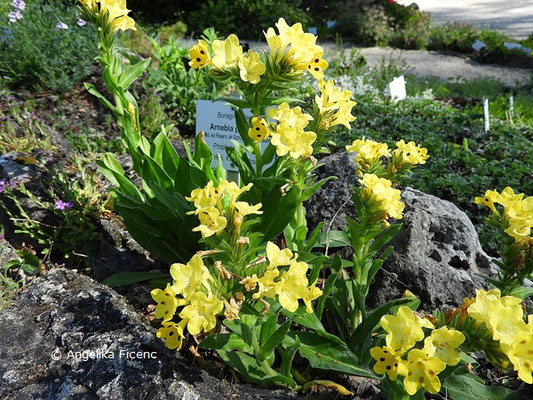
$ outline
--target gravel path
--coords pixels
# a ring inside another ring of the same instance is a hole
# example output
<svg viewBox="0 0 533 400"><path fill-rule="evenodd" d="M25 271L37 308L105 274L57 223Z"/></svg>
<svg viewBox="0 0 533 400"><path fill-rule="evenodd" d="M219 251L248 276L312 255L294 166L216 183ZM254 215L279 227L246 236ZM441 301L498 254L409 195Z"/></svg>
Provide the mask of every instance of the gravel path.
<svg viewBox="0 0 533 400"><path fill-rule="evenodd" d="M440 23L448 21L458 21L471 23L482 28L488 28L503 31L515 38L522 39L533 33L533 0L397 0L398 4L408 5L414 2L419 6L421 10L430 12L432 17L432 22Z"/></svg>
<svg viewBox="0 0 533 400"><path fill-rule="evenodd" d="M464 57L435 52L414 50L400 50L388 48L374 48L363 48L361 51L370 67L378 65L383 58L396 60L403 59L408 67L409 72L417 76L425 77L426 76L437 77L445 80L452 81L460 79L469 80L477 78L492 78L500 81L508 86L513 86L517 84L524 84L529 83L533 70L507 67L498 65L486 64L481 64Z"/></svg>

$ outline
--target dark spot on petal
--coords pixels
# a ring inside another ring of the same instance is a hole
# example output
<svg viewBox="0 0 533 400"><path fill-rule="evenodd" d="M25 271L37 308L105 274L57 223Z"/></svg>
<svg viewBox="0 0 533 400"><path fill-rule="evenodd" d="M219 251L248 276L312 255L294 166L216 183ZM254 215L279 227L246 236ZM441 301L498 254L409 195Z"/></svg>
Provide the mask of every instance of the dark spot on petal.
<svg viewBox="0 0 533 400"><path fill-rule="evenodd" d="M174 335L174 331L170 331L168 335L169 335L169 337L173 336Z"/></svg>
<svg viewBox="0 0 533 400"><path fill-rule="evenodd" d="M314 68L316 72L317 70L317 72L320 71L320 68L316 67Z"/></svg>
<svg viewBox="0 0 533 400"><path fill-rule="evenodd" d="M392 367L389 365L387 365L386 368L387 370L391 370Z"/></svg>
<svg viewBox="0 0 533 400"><path fill-rule="evenodd" d="M204 50L200 50L200 52L202 55L205 54Z"/></svg>
<svg viewBox="0 0 533 400"><path fill-rule="evenodd" d="M196 58L197 63L198 62L201 62L201 58L197 57L199 58Z"/></svg>
<svg viewBox="0 0 533 400"><path fill-rule="evenodd" d="M316 60L315 58L315 63L319 63L320 60L317 58Z"/></svg>
<svg viewBox="0 0 533 400"><path fill-rule="evenodd" d="M261 129L258 127L254 128L258 131Z"/></svg>
<svg viewBox="0 0 533 400"><path fill-rule="evenodd" d="M166 304L165 301L161 301L160 303L161 305L165 305Z"/></svg>
<svg viewBox="0 0 533 400"><path fill-rule="evenodd" d="M424 382L424 377L419 377L419 382L422 383Z"/></svg>
<svg viewBox="0 0 533 400"><path fill-rule="evenodd" d="M398 363L395 363L394 366L397 367L398 367Z"/></svg>
<svg viewBox="0 0 533 400"><path fill-rule="evenodd" d="M381 360L379 361L384 362L385 360L385 358L383 357L379 359Z"/></svg>

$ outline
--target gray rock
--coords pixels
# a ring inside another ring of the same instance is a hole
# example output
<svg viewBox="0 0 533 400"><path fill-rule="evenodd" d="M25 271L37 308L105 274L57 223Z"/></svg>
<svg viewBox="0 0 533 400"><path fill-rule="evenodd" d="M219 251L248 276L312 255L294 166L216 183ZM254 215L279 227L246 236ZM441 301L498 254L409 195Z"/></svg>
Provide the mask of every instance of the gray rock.
<svg viewBox="0 0 533 400"><path fill-rule="evenodd" d="M155 330L145 323L137 313L114 291L86 277L65 269L56 269L39 279L21 295L12 307L0 313L0 397L14 400L41 399L47 400L74 399L179 399L188 400L205 399L209 400L240 399L297 399L297 395L281 390L268 390L249 385L239 385L215 378L204 371L188 365L176 352L166 349L162 341L155 336ZM127 356L120 352L145 352L144 358Z"/></svg>
<svg viewBox="0 0 533 400"><path fill-rule="evenodd" d="M407 288L422 300L421 308L429 311L438 308L457 306L467 297L475 295L475 290L487 286L487 282L476 274L493 275L495 267L491 265L489 256L482 250L476 230L467 215L452 203L407 187L402 193L402 199L406 205L402 229L390 243L396 248L393 253L385 262L381 270L377 275L370 291L369 302L372 307L400 296Z"/></svg>
<svg viewBox="0 0 533 400"><path fill-rule="evenodd" d="M355 167L354 165L355 153L349 153L345 151L340 151L329 156L322 158L319 162L322 166L315 171L319 180L332 176L339 178L328 182L319 189L311 199L304 204L307 212L306 216L308 224L310 230L314 229L320 222L325 222L333 230L341 230L346 225L345 221L347 216L354 218L355 215L353 203L351 199L352 187L358 184L355 174Z"/></svg>
<svg viewBox="0 0 533 400"><path fill-rule="evenodd" d="M35 172L35 165L25 165L20 163L16 161L18 154L17 152L10 152L0 156L0 179L7 179L11 180L16 179L22 182L27 182L31 181L33 176Z"/></svg>
<svg viewBox="0 0 533 400"><path fill-rule="evenodd" d="M395 246L395 251L384 264L382 270L376 277L368 298L369 307L374 307L401 295L407 288L422 299L422 308L429 310L439 307L455 306L461 303L464 297L475 295L475 289L486 286L485 281L474 274L493 275L495 267L491 264L489 258L482 249L475 228L465 213L449 202L407 187L402 196L406 206L402 222L404 226L391 243ZM316 171L320 179L333 175L339 178L325 184L306 205L308 225L315 227L320 221L331 222L331 229L344 229L346 216L355 218L354 206L351 199L352 187L357 184L353 159L353 154L342 151L319 160L324 165ZM344 249L339 253L346 258L348 251Z"/></svg>

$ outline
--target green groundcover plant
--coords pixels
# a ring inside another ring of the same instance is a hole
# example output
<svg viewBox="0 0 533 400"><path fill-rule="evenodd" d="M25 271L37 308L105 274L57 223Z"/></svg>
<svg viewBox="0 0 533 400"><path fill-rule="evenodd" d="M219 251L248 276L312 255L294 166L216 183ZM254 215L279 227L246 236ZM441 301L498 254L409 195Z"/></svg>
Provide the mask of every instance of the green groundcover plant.
<svg viewBox="0 0 533 400"><path fill-rule="evenodd" d="M45 2L16 0L10 1L2 0L1 4L7 3L5 7L0 7L0 75L3 81L14 87L43 87L50 90L61 91L67 90L79 82L89 74L97 49L95 28L79 17L76 12L76 8L72 6L67 6L60 1L54 0Z"/></svg>
<svg viewBox="0 0 533 400"><path fill-rule="evenodd" d="M289 26L282 18L265 33L268 49L261 54L251 51L244 53L236 35L230 35L224 40L200 41L189 50L190 66L235 85L238 97L222 99L233 106L241 142L225 150L240 172L241 183L230 182L220 160L213 169L213 155L200 133L186 159L178 156L168 141L168 126L150 141L140 134L138 104L127 88L146 70L149 59L126 65L116 49L116 31L136 28L122 0L81 0L85 18L98 25L104 80L113 98L112 102L90 85L85 86L116 115L124 144L142 181L138 188L126 175L112 154L107 154L99 164L102 172L114 183L117 208L130 232L142 246L172 264L167 282L152 291L156 317L163 320L157 334L170 349L180 349L187 335L197 335L201 348L213 350L246 380L265 386L279 385L305 392L320 384L347 396L352 393L329 377L334 372L379 379L384 399L424 398L425 391L434 394L444 391L452 399L466 399L465 388L477 398L521 398L506 388L486 386L472 371L479 365L469 354L481 351L496 368L517 370L520 379L532 384L533 318L525 314L521 300L531 294L521 282L531 271L532 198L508 191L487 193L479 202L494 211L490 221L507 237L501 265L502 276L491 280L496 289L481 290L457 308L428 315L415 312L420 302L411 292L370 312L365 305L371 281L393 248L386 245L399 229L404 207L397 181L428 158L427 150L413 142L398 141L394 148L362 137L346 148L355 153L360 186L352 188L357 218L347 220L346 230L321 234L321 226L308 232L303 204L326 180L317 181L312 172L318 167L313 155L325 150L335 127L353 122L351 93L323 80L323 72L328 65L314 35L304 32L300 23ZM318 80L319 93L311 104L296 105L291 95L309 75ZM332 237L353 249L352 260L328 256L319 249L330 244ZM253 115L248 119L243 110L250 109Z"/></svg>

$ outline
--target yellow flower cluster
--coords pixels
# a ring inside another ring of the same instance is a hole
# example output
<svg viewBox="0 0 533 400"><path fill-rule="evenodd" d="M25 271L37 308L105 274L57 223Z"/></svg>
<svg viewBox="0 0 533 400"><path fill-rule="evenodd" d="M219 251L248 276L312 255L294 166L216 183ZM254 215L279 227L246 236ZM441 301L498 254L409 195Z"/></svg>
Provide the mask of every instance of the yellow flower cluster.
<svg viewBox="0 0 533 400"><path fill-rule="evenodd" d="M313 118L310 114L303 113L301 107L290 108L289 104L285 102L279 106L268 110L268 116L273 119L279 121L272 133L271 143L276 147L277 156L283 156L289 153L292 158L307 157L311 156L313 152L312 144L314 143L317 137L316 133L309 131L304 131L308 124Z"/></svg>
<svg viewBox="0 0 533 400"><path fill-rule="evenodd" d="M250 277L245 277L241 282L245 287L247 292L258 290L251 296L255 299L265 298L274 298L277 294L280 305L289 311L294 312L298 309L299 304L299 300L303 300L307 313L312 313L313 311L311 302L321 296L322 291L315 286L316 282L310 285L307 278L308 264L302 261L297 261L298 254L293 254L290 249L285 249L281 250L276 244L268 241L266 250L269 263L263 275L259 277L255 273ZM286 267L290 267L282 272L278 267Z"/></svg>
<svg viewBox="0 0 533 400"><path fill-rule="evenodd" d="M168 285L164 290L156 289L151 292L152 298L158 303L155 309L156 318L163 318L162 326L157 333L157 337L165 339L167 348L180 350L184 336L185 328L194 336L202 331L207 332L216 327L216 316L224 309L224 303L212 292L211 283L215 281L199 256L195 254L187 264L173 264L170 269L173 280L173 285ZM172 321L178 307L183 307L179 315L182 320L178 323Z"/></svg>
<svg viewBox="0 0 533 400"><path fill-rule="evenodd" d="M207 43L203 40L199 40L197 45L193 46L189 51L189 64L192 68L199 69L204 67L210 65L217 70L230 70L236 68L238 69L240 78L245 82L256 84L260 81L260 76L266 72L266 66L261 60L259 54L250 50L245 55L236 35L230 34L224 41L218 40L213 41L212 46L212 57L210 56Z"/></svg>
<svg viewBox="0 0 533 400"><path fill-rule="evenodd" d="M402 161L399 161L403 164L412 164L410 165L424 164L429 157L426 148L421 148L420 145L416 145L413 141L407 143L403 140L399 140L401 141L396 142L397 149L393 150L393 155L398 157Z"/></svg>
<svg viewBox="0 0 533 400"><path fill-rule="evenodd" d="M285 62L289 65L296 71L302 71L306 70L317 79L323 79L323 72L328 66L327 61L322 58L323 53L323 49L316 44L317 37L313 34L304 32L301 23L296 23L290 27L283 18L280 18L276 24L279 33L277 35L273 28L269 28L265 34L266 39L269 46L271 58L279 62Z"/></svg>
<svg viewBox="0 0 533 400"><path fill-rule="evenodd" d="M405 204L401 202L401 194L400 190L392 188L392 183L389 179L381 178L374 174L364 174L362 179L358 181L364 186L362 194L363 198L367 204L371 204L374 199L379 203L379 208L386 214L384 219L387 219L389 216L395 219L401 219Z"/></svg>
<svg viewBox="0 0 533 400"><path fill-rule="evenodd" d="M127 14L131 11L126 8L126 0L79 0L83 7L92 14L107 15L107 24L109 24L113 33L119 30L124 31L129 29L136 30L135 21Z"/></svg>
<svg viewBox="0 0 533 400"><path fill-rule="evenodd" d="M225 229L229 223L233 222L238 232L245 216L253 214L262 214L260 203L253 206L246 202L236 200L244 192L251 190L252 185L251 183L241 188L234 182L230 182L222 179L216 188L211 180L204 188L195 189L191 192L191 196L185 198L189 201L194 203L196 210L187 213L197 215L200 221L200 225L192 230L199 231L203 238L209 237L219 233Z"/></svg>
<svg viewBox="0 0 533 400"><path fill-rule="evenodd" d="M370 139L356 139L351 145L346 146L347 152L357 152L356 158L356 162L360 164L362 168L366 168L377 162L381 162L382 157L390 158L392 154L393 171L396 171L405 166L413 166L419 164L424 164L429 157L426 148L422 148L413 141L407 143L403 140L396 142L396 149L391 153L386 143L376 142Z"/></svg>
<svg viewBox="0 0 533 400"><path fill-rule="evenodd" d="M522 300L513 296L507 296L501 297L500 290L494 289L489 291L477 290L475 302L468 307L467 311L469 316L485 325L492 333L493 339L499 342L502 349L509 359L517 372L520 379L529 384L533 384L533 315L529 315L527 325L524 320L524 312L521 304Z"/></svg>
<svg viewBox="0 0 533 400"><path fill-rule="evenodd" d="M269 28L265 34L270 50L270 60L288 65L293 71L307 71L317 79L323 79L323 72L328 66L327 61L322 58L323 50L320 46L316 45L316 36L310 33L305 33L300 23L289 26L284 19L280 18L276 25L280 34L276 34L274 28ZM197 45L193 46L189 52L190 61L189 65L196 69L210 65L217 71L227 71L237 67L240 76L243 81L255 84L259 83L261 77L266 71L266 67L259 54L250 50L245 55L236 35L231 34L224 41L215 40L211 47L211 54L205 41L199 40Z"/></svg>
<svg viewBox="0 0 533 400"><path fill-rule="evenodd" d="M342 125L349 129L351 128L350 123L356 119L351 113L352 109L357 103L351 100L352 92L347 90L343 90L339 87L335 87L332 79L325 83L322 79L319 81L319 85L321 92L321 96L315 96L315 101L322 115L329 115L325 120L326 128L327 128L337 125Z"/></svg>
<svg viewBox="0 0 533 400"><path fill-rule="evenodd" d="M531 229L533 226L533 196L524 198L524 194L515 194L512 188L506 187L500 194L495 190L487 190L484 197L475 197L475 204L487 206L494 214L499 215L499 213L495 206L496 203L504 207L504 216L507 226L505 232L516 240L516 242L521 242L529 239L531 235Z"/></svg>
<svg viewBox="0 0 533 400"><path fill-rule="evenodd" d="M387 333L385 340L387 346L371 348L370 354L377 361L373 369L379 374L387 374L391 380L395 380L399 374L404 377L403 383L405 389L409 395L414 395L421 387L433 394L440 392L441 383L437 375L444 370L447 365L453 366L459 364L460 356L456 349L465 341L465 336L459 331L444 326L438 329L428 320L417 316L409 307L401 306L396 316L390 315L383 316L379 323ZM413 348L417 342L424 340L424 345L421 349ZM432 329L431 334L427 338L422 328ZM403 355L408 355L404 360Z"/></svg>
<svg viewBox="0 0 533 400"><path fill-rule="evenodd" d="M346 146L346 150L350 153L355 151L357 153L356 158L356 162L363 166L371 164L377 161L382 157L390 157L391 153L390 152L387 144L383 143L376 142L370 139L363 138L354 140L352 144Z"/></svg>

